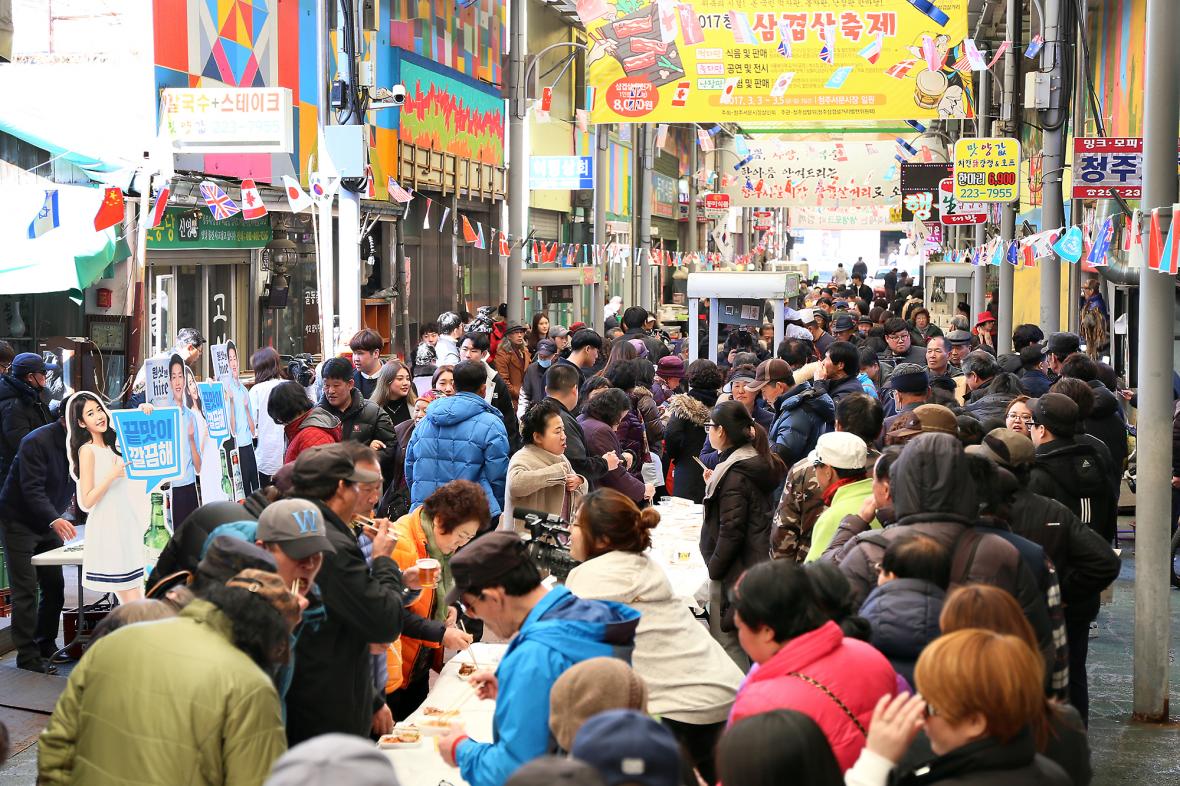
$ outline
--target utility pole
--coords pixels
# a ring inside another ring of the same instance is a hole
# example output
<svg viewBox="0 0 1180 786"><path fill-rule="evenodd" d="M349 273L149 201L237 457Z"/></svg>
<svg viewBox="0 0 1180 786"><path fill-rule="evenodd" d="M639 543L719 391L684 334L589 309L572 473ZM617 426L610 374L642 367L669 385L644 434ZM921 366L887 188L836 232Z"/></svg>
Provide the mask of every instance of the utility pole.
<svg viewBox="0 0 1180 786"><path fill-rule="evenodd" d="M609 198L609 126L604 124L595 125L596 146L594 200L593 241L598 249L604 249L607 242L606 220L607 206ZM598 276L601 283L594 287L591 312L588 322L592 329L602 335L604 322L605 288L610 261L604 254L602 258L604 262L598 271Z"/></svg>
<svg viewBox="0 0 1180 786"><path fill-rule="evenodd" d="M991 136L991 73L985 69L978 72L979 92L976 114L976 137L981 138ZM986 279L988 266L985 262L973 267L970 309L972 315L982 312L986 298ZM976 248L981 248L986 241L985 224L977 224L975 228L974 240Z"/></svg>
<svg viewBox="0 0 1180 786"><path fill-rule="evenodd" d="M1004 99L1001 116L1005 137L1020 139L1021 113L1019 98L1019 59L1022 48L1021 36L1023 0L1007 0L1006 27L1011 46L1005 56ZM1013 295L1014 267L1006 261L1006 254L999 271L999 289L997 351L1000 355L1011 351L1011 337L1013 326ZM1003 205L1001 224L1001 237L1006 249L1009 243L1014 240L1017 213L1019 205L1018 201Z"/></svg>
<svg viewBox="0 0 1180 786"><path fill-rule="evenodd" d="M1061 32L1069 29L1065 22L1070 16L1061 0L1046 0L1044 8L1045 45L1041 53L1041 70L1048 73L1050 92L1050 108L1040 113L1043 130L1042 230L1054 230L1064 225L1063 176L1064 172L1066 127L1070 97L1064 89L1066 69L1072 66L1069 48ZM1040 324L1047 333L1061 330L1061 259L1055 255L1040 263Z"/></svg>
<svg viewBox="0 0 1180 786"><path fill-rule="evenodd" d="M1172 382L1176 277L1151 270L1145 265L1141 268L1139 289L1138 470L1136 521L1133 689L1133 718L1144 721L1165 722L1168 718L1170 564ZM1177 201L1176 154L1176 131L1180 121L1180 51L1175 38L1180 29L1180 5L1173 0L1148 0L1146 15L1145 87L1142 209L1169 208ZM1175 221L1177 216L1161 217L1161 232L1166 233L1168 220ZM1149 221L1143 221L1144 242L1146 246Z"/></svg>
<svg viewBox="0 0 1180 786"><path fill-rule="evenodd" d="M696 252L699 248L699 236L697 198L698 193L696 173L699 167L698 147L694 138L689 145L688 207L687 205L688 231L686 235L685 252Z"/></svg>
<svg viewBox="0 0 1180 786"><path fill-rule="evenodd" d="M506 301L508 305L508 322L523 322L524 295L522 286L523 250L529 195L527 186L528 158L525 142L526 110L526 0L510 0L510 59L509 63L510 103L509 134L510 138L508 200L511 253L508 260Z"/></svg>
<svg viewBox="0 0 1180 786"><path fill-rule="evenodd" d="M347 342L361 328L360 192L345 186L345 173L341 173L338 214L338 263L340 341ZM358 89L357 66L361 23L356 0L342 0L342 5L347 4L351 11L338 14L339 23L337 60L346 92L347 109L340 123L356 127L363 125L364 119L356 110L357 105L355 96Z"/></svg>
<svg viewBox="0 0 1180 786"><path fill-rule="evenodd" d="M640 291L637 304L650 311L653 309L651 279L651 228L651 210L653 183L652 174L655 159L654 126L650 124L643 124L638 127L642 144L640 148L641 176L641 186L639 191L638 222L638 246L640 250Z"/></svg>
<svg viewBox="0 0 1180 786"><path fill-rule="evenodd" d="M403 213L394 223L395 240L394 247L394 266L392 278L396 288L402 319L402 336L405 364L411 368L411 374L414 363L415 346L412 342L410 327L409 288L406 276L407 266L405 256L404 223L407 215Z"/></svg>
<svg viewBox="0 0 1180 786"><path fill-rule="evenodd" d="M335 355L335 247L334 243L332 199L318 200L314 208L318 211L317 281L319 293L321 344L323 360ZM317 44L316 48L318 100L318 120L321 131L318 137L321 143L326 139L322 130L328 126L331 110L328 87L327 54L328 37L325 4L336 0L316 0ZM326 150L317 150L317 169L321 168Z"/></svg>
<svg viewBox="0 0 1180 786"><path fill-rule="evenodd" d="M1085 65L1082 58L1075 55L1073 72L1074 76L1073 114L1071 122L1071 130L1074 138L1083 137L1085 129L1087 106ZM1078 265L1069 264L1068 268L1067 303L1067 319L1065 330L1077 332L1080 328L1080 307L1079 296L1080 286ZM1076 8L1078 14L1074 31L1074 41L1082 42L1087 33L1086 24L1087 3L1080 3ZM1083 207L1081 199L1071 199L1070 223L1081 227ZM1056 228L1046 224L1042 228L1047 229Z"/></svg>

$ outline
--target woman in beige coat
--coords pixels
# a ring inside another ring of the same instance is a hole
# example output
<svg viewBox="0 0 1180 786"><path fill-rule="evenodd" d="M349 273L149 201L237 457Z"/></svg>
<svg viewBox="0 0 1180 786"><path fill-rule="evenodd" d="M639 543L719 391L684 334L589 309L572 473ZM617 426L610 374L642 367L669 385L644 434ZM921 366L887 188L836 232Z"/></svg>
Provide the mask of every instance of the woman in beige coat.
<svg viewBox="0 0 1180 786"><path fill-rule="evenodd" d="M589 490L587 481L582 476L575 474L571 464L564 454L566 443L565 428L558 409L551 401L544 400L531 406L523 417L521 434L524 447L513 455L508 468L505 508L500 525L500 529L519 528L513 521L514 508L522 508L550 513L569 520L579 498Z"/></svg>

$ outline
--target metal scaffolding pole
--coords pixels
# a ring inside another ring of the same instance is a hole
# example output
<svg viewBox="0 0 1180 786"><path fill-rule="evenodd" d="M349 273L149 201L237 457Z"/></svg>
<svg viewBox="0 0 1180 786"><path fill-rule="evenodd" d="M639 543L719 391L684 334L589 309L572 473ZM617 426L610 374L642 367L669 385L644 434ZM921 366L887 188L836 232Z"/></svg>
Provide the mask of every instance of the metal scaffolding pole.
<svg viewBox="0 0 1180 786"><path fill-rule="evenodd" d="M1003 106L1000 113L1005 136L1020 139L1021 111L1019 101L1019 59L1022 48L1021 41L1023 3L1019 0L1007 0L1006 25L1011 46L1005 57ZM1011 351L1011 338L1013 326L1013 297L1014 267L1005 260L999 268L999 284L997 350L1000 355ZM1001 224L1001 238L1006 247L1015 237L1016 218L1019 205L1018 201L1003 205Z"/></svg>
<svg viewBox="0 0 1180 786"><path fill-rule="evenodd" d="M1065 88L1066 68L1071 66L1068 46L1062 33L1070 16L1061 0L1046 0L1044 8L1045 45L1041 54L1041 69L1048 72L1050 81L1050 108L1041 113L1041 121L1044 128L1042 182L1043 188L1042 229L1056 229L1064 224L1064 202L1063 185L1066 127L1070 97ZM1053 332L1061 329L1061 260L1056 255L1040 263L1040 323L1045 332Z"/></svg>
<svg viewBox="0 0 1180 786"><path fill-rule="evenodd" d="M1139 720L1161 722L1168 721L1169 634L1172 434L1172 376L1175 341L1175 278L1144 267L1140 271L1139 300L1138 478L1136 500L1133 714ZM1145 86L1142 209L1171 208L1178 196L1175 166L1177 128L1180 123L1180 49L1175 42L1180 30L1180 4L1173 0L1148 0L1146 15ZM1167 223L1161 215L1161 231L1167 232ZM1144 222L1145 236L1149 222Z"/></svg>
<svg viewBox="0 0 1180 786"><path fill-rule="evenodd" d="M508 322L523 322L524 291L522 286L523 250L529 195L527 180L528 167L525 134L527 109L526 98L526 0L510 0L510 57L509 61L510 101L509 134L510 138L508 211L511 248L506 278L508 313Z"/></svg>
<svg viewBox="0 0 1180 786"><path fill-rule="evenodd" d="M990 135L991 84L992 80L989 70L977 71L979 83L979 97L977 105L976 137L986 137ZM986 300L986 287L987 265L981 264L973 268L972 283L970 298L970 310L972 315L980 313L984 308ZM982 246L986 241L985 224L978 224L975 228L974 241L977 248Z"/></svg>

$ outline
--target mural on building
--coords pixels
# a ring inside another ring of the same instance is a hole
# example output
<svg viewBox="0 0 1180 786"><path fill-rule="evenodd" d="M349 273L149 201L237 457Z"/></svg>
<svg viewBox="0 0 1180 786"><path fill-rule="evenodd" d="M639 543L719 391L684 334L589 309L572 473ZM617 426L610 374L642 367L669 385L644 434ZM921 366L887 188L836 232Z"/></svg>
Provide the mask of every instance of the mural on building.
<svg viewBox="0 0 1180 786"><path fill-rule="evenodd" d="M400 80L407 90L407 98L399 113L399 138L403 142L442 152L447 152L484 163L502 166L504 162L504 101L498 92L480 82L456 74L452 75L412 54L400 52Z"/></svg>
<svg viewBox="0 0 1180 786"><path fill-rule="evenodd" d="M607 208L608 216L611 220L628 220L631 213L632 159L631 147L622 145L611 139L609 147L609 160L610 170L609 181L611 185L609 192Z"/></svg>
<svg viewBox="0 0 1180 786"><path fill-rule="evenodd" d="M1106 134L1110 136L1141 136L1143 115L1146 0L1108 0L1096 11L1091 12L1088 21L1091 32L1089 44L1095 91L1101 106ZM1088 118L1086 135L1095 135L1094 118Z"/></svg>
<svg viewBox="0 0 1180 786"><path fill-rule="evenodd" d="M391 0L392 16L390 39L392 45L468 76L497 86L501 84L501 57L503 49L505 3L500 0L475 0L471 2L437 2L433 0Z"/></svg>

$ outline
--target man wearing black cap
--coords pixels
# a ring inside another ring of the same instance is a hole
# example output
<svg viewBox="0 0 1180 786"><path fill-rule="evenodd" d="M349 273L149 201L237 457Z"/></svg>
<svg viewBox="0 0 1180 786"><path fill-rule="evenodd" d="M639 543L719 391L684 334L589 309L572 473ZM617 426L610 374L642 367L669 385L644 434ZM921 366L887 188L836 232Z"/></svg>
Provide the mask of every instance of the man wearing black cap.
<svg viewBox="0 0 1180 786"><path fill-rule="evenodd" d="M1048 392L1052 383L1046 372L1046 362L1047 350L1039 343L1033 343L1020 349L1018 355L1021 370L1020 375L1020 381L1021 387L1025 394L1035 398L1043 395Z"/></svg>
<svg viewBox="0 0 1180 786"><path fill-rule="evenodd" d="M39 354L26 352L16 355L10 367L9 372L0 377L0 485L7 475L22 439L32 431L51 422L48 393L45 389L47 371L56 370L58 366L47 366Z"/></svg>
<svg viewBox="0 0 1180 786"><path fill-rule="evenodd" d="M654 323L652 316L646 309L638 306L632 306L625 310L622 317L622 327L624 331L624 340L638 339L643 341L649 352L649 359L654 363L666 355L671 354L663 342L649 333L646 327L649 320Z"/></svg>
<svg viewBox="0 0 1180 786"><path fill-rule="evenodd" d="M1034 401L1031 435L1036 447L1036 460L1032 470L1029 488L1034 492L1061 502L1085 523L1093 528L1109 543L1114 541L1117 503L1110 480L1114 472L1108 453L1099 452L1100 443L1093 444L1075 439L1079 425L1079 408L1073 400L1059 393L1047 393Z"/></svg>
<svg viewBox="0 0 1180 786"><path fill-rule="evenodd" d="M618 657L629 662L640 614L628 606L613 602L580 599L563 586L547 590L524 542L513 532L495 532L471 542L452 558L450 564L455 584L445 601L449 605L461 601L469 617L482 620L497 637L513 640L495 672L483 670L469 678L480 699L496 699L493 743L472 741L460 726L438 740L438 749L446 762L459 767L464 780L472 786L500 786L521 765L546 753L549 745L549 691L555 681L569 666L594 657ZM580 530L575 529L573 552L578 554Z"/></svg>
<svg viewBox="0 0 1180 786"><path fill-rule="evenodd" d="M844 312L836 315L833 320L832 325L832 334L836 341L847 342L855 342L857 338L857 326L856 321L851 314Z"/></svg>
<svg viewBox="0 0 1180 786"><path fill-rule="evenodd" d="M559 352L555 341L551 339L541 339L537 344L535 356L525 371L516 408L517 417L522 418L530 405L538 402L545 397L545 379L547 371L559 360Z"/></svg>
<svg viewBox="0 0 1180 786"><path fill-rule="evenodd" d="M1054 332L1049 336L1047 344L1047 359L1049 370L1049 380L1054 381L1060 377L1062 366L1069 356L1079 351L1080 347L1080 339L1076 334L1069 332Z"/></svg>
<svg viewBox="0 0 1180 786"><path fill-rule="evenodd" d="M513 410L517 408L526 371L532 360L525 341L526 329L524 325L516 321L508 323L504 338L495 354L494 365L496 371L506 384L511 398Z"/></svg>
<svg viewBox="0 0 1180 786"><path fill-rule="evenodd" d="M417 569L407 569L405 577L391 558L396 540L391 522L381 519L372 541L372 566L367 563L350 526L360 492L359 484L380 482L381 474L357 468L346 447L338 444L314 447L301 453L295 463L293 496L313 501L322 515L328 540L335 551L326 553L316 581L327 617L320 625L302 630L296 649L295 672L287 698L287 734L290 745L320 734L336 732L368 736L375 714L385 709L384 698L374 690L369 652L369 643L392 642L401 634L404 619L403 602L409 596L405 587L417 585Z"/></svg>
<svg viewBox="0 0 1180 786"><path fill-rule="evenodd" d="M963 361L972 350L973 337L969 331L961 329L956 329L949 332L946 336L949 345L948 350L949 362L952 367L961 369Z"/></svg>
<svg viewBox="0 0 1180 786"><path fill-rule="evenodd" d="M816 390L808 380L795 386L793 373L787 361L773 358L760 364L756 370L754 382L747 384L746 389L751 392L761 392L762 398L773 406L775 418L768 432L770 446L789 468L810 452L818 439L834 422L835 404L827 393Z"/></svg>
<svg viewBox="0 0 1180 786"><path fill-rule="evenodd" d="M881 437L876 444L881 445L884 435L888 433L893 424L903 413L911 411L924 404L929 403L930 397L930 387L929 378L925 369L917 364L903 363L897 365L886 386L894 391L895 413L885 418Z"/></svg>

